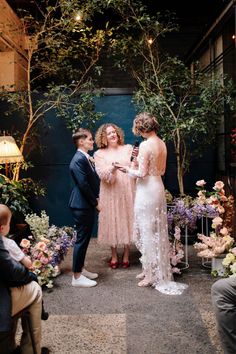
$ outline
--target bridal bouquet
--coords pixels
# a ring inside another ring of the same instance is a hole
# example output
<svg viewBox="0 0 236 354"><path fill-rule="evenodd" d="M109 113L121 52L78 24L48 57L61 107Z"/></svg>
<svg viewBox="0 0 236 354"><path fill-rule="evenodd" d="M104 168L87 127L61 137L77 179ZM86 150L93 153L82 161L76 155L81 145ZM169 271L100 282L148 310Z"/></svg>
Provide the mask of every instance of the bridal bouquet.
<svg viewBox="0 0 236 354"><path fill-rule="evenodd" d="M40 286L44 285L49 288L53 288L53 278L59 274L59 270L58 266L65 256L69 248L73 245L75 237L75 232L73 228L69 227L56 227L55 225L49 226L49 218L44 210L42 211L40 216L33 214L27 215L25 219L29 226L32 234L26 239L22 239L20 245L24 253L30 257L33 263L33 272L37 275Z"/></svg>

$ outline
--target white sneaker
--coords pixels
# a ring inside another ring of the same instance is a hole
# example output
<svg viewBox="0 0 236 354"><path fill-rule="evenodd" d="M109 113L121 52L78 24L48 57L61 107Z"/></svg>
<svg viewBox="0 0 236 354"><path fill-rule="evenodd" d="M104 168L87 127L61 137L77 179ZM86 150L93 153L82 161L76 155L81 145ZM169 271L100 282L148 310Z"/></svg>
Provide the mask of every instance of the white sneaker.
<svg viewBox="0 0 236 354"><path fill-rule="evenodd" d="M89 287L93 287L97 285L97 282L93 280L88 279L88 278L81 274L79 278L77 279L75 279L73 275L72 280L72 286L79 287L87 287L85 288Z"/></svg>
<svg viewBox="0 0 236 354"><path fill-rule="evenodd" d="M83 275L88 278L91 279L96 279L98 278L98 274L97 273L93 273L88 271L84 268L83 267L82 274Z"/></svg>

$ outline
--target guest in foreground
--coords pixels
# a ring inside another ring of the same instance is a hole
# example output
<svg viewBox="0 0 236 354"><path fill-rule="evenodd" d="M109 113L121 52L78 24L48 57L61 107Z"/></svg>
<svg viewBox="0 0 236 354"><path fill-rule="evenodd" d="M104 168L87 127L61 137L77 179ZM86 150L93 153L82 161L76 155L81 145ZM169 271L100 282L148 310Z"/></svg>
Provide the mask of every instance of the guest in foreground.
<svg viewBox="0 0 236 354"><path fill-rule="evenodd" d="M165 191L161 176L164 174L166 167L167 149L165 144L157 135L158 124L156 118L151 114L145 112L138 115L134 120L133 127L133 131L135 135L141 135L145 140L140 145L138 159L138 169L132 169L125 166L117 166L122 172L128 172L128 176L137 178L136 193L134 207L134 237L137 247L141 253L142 273L136 277L142 279L138 284L140 287L153 286L162 293L173 295L181 294L183 290L188 286L172 281L172 275L170 263L166 202Z"/></svg>
<svg viewBox="0 0 236 354"><path fill-rule="evenodd" d="M24 253L16 243L13 239L10 239L6 237L8 235L2 235L2 239L5 247L8 251L10 255L14 260L19 262L24 265L27 269L32 270L33 270L33 264L30 258L24 254ZM9 217L10 221L11 221L12 214L10 210L6 205L0 204L0 209L1 209L5 210L5 214ZM43 320L47 320L49 316L48 312L46 312L44 306L44 305L42 301L42 312L41 319ZM34 279L37 283L38 281L37 276L32 274L33 277L34 275Z"/></svg>
<svg viewBox="0 0 236 354"><path fill-rule="evenodd" d="M121 245L124 249L121 264L123 268L129 268L129 250L133 229L133 205L134 199L135 181L130 179L115 167L115 163L118 162L126 166L130 165L132 150L132 145L124 145L124 133L119 127L112 123L108 123L102 125L98 130L95 137L96 143L99 149L94 155L96 170L101 180L99 200L101 207L101 211L99 214L98 239L99 243L111 246L111 257L109 265L112 269L116 269L119 265L118 258L117 247Z"/></svg>
<svg viewBox="0 0 236 354"><path fill-rule="evenodd" d="M94 223L95 214L96 210L99 210L98 202L99 188L99 179L95 170L94 165L88 151L93 150L94 141L91 132L87 129L79 128L72 136L74 142L77 148L76 152L70 163L70 172L74 183L69 202L69 206L76 224L76 230L77 234L73 254L73 269L72 286L83 287L92 287L98 284L94 279L98 278L98 274L87 271L84 267L84 263L88 246L91 236Z"/></svg>
<svg viewBox="0 0 236 354"><path fill-rule="evenodd" d="M218 328L224 351L225 354L236 354L236 277L231 277L229 278L221 279L215 282L212 286L211 290L213 306L215 311Z"/></svg>
<svg viewBox="0 0 236 354"><path fill-rule="evenodd" d="M0 353L3 354L20 353L25 354L29 354L33 353L33 350L28 327L26 323L22 320L22 327L23 331L21 339L20 348L16 348L15 335L16 329L16 325L13 320L12 317L27 307L30 314L30 320L33 328L33 332L36 349L37 354L45 353L49 353L48 348L41 348L41 323L42 301L42 291L40 286L35 282L32 273L27 270L22 264L14 260L4 246L2 237L9 233L10 225L9 209L4 205L0 204L0 209L0 292Z"/></svg>

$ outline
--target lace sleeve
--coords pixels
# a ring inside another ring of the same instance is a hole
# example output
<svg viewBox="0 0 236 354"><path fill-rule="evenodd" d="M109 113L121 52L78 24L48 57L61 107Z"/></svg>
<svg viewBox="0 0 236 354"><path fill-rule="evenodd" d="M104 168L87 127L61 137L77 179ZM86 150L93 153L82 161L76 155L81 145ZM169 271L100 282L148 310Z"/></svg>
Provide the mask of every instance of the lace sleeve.
<svg viewBox="0 0 236 354"><path fill-rule="evenodd" d="M115 182L116 176L116 172L111 164L107 161L106 161L104 156L101 156L101 152L100 154L98 150L94 155L95 163L95 168L97 173L101 180L107 183L109 183L111 184Z"/></svg>
<svg viewBox="0 0 236 354"><path fill-rule="evenodd" d="M128 174L132 177L144 178L148 173L149 158L149 154L143 143L140 146L139 150L138 159L138 168L137 170L130 168L128 170Z"/></svg>

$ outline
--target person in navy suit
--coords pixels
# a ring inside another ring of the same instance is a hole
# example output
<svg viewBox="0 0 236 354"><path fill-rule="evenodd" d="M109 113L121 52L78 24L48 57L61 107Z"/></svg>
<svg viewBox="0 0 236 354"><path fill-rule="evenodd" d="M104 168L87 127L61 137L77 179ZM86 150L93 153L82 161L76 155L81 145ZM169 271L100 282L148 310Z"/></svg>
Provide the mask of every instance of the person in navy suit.
<svg viewBox="0 0 236 354"><path fill-rule="evenodd" d="M94 141L91 133L88 129L80 128L71 136L77 148L76 152L70 163L69 169L74 183L69 202L69 206L76 224L76 230L77 234L73 254L73 263L72 267L73 273L72 282L72 286L85 287L92 287L98 284L94 279L98 278L98 274L87 271L84 267L84 263L87 250L91 236L94 223L95 214L99 209L98 199L99 195L99 179L94 167L93 160L87 152L93 150Z"/></svg>

